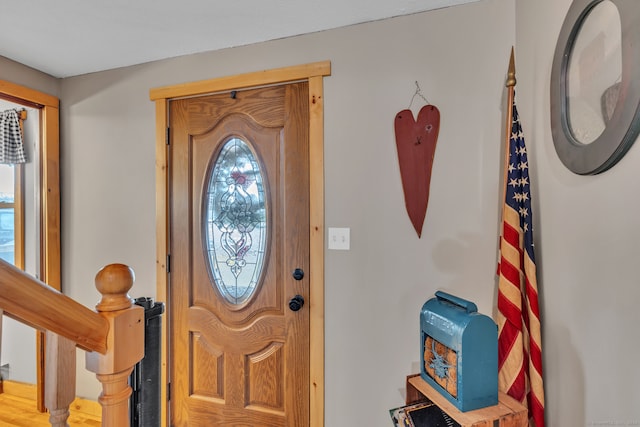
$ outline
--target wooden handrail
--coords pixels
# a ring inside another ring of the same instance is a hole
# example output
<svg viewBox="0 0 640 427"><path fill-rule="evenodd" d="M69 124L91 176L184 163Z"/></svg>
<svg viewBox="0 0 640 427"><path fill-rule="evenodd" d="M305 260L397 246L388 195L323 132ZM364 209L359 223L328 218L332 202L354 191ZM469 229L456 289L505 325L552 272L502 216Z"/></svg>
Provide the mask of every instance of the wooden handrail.
<svg viewBox="0 0 640 427"><path fill-rule="evenodd" d="M51 331L72 341L79 347L85 350L107 354L107 339L109 331L109 321L102 316L29 275L23 271L0 259L0 310L4 310L4 314L16 320L42 331Z"/></svg>

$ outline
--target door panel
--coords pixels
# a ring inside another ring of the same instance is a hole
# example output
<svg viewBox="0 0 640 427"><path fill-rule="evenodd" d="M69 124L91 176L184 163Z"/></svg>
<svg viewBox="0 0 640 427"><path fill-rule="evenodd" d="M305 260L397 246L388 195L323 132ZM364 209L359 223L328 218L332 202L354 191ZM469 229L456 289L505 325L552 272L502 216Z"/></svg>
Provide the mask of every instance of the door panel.
<svg viewBox="0 0 640 427"><path fill-rule="evenodd" d="M170 221L171 285L171 419L174 426L304 426L309 424L309 303L308 274L300 280L293 279L292 273L297 267L307 272L309 264L309 219L308 90L306 82L238 92L235 98L222 94L172 101L170 105L171 155L170 183L171 205ZM216 266L228 277L242 278L259 246L247 230L259 226L260 222L246 220L260 210L254 196L249 197L249 187L258 181L240 163L226 173L226 189L208 195L212 173L225 170L216 167L222 148L236 137L248 146L259 166L264 195L265 243L260 256L265 263L256 279L255 294L237 304L222 294L211 268L210 239L224 237ZM207 212L211 199L223 207L224 219L212 221ZM306 301L299 311L289 310L289 301L298 294Z"/></svg>

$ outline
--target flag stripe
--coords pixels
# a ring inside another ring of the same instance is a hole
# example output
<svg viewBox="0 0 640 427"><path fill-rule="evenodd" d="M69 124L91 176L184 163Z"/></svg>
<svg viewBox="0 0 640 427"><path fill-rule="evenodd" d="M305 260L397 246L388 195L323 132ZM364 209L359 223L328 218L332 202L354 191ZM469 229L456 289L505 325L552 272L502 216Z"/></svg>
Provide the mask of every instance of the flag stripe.
<svg viewBox="0 0 640 427"><path fill-rule="evenodd" d="M520 318L520 309L519 305L515 305L510 299L506 297L504 292L499 292L498 297L498 307L501 312L507 321L512 325L517 327L516 331L521 331Z"/></svg>
<svg viewBox="0 0 640 427"><path fill-rule="evenodd" d="M516 375L513 377L507 390L507 394L522 403L524 403L526 396L526 376L523 359L520 363L516 363L512 368L515 368Z"/></svg>

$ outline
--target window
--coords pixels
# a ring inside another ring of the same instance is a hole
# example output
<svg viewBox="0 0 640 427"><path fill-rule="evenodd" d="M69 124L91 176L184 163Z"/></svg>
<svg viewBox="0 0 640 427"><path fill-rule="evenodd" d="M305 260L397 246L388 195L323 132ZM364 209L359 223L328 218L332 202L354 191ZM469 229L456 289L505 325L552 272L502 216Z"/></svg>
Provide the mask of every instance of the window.
<svg viewBox="0 0 640 427"><path fill-rule="evenodd" d="M10 165L2 164L0 167L0 258L17 266L23 268L23 236L24 234L22 217L23 213L22 204L22 190L21 192L22 172L23 168L17 165Z"/></svg>

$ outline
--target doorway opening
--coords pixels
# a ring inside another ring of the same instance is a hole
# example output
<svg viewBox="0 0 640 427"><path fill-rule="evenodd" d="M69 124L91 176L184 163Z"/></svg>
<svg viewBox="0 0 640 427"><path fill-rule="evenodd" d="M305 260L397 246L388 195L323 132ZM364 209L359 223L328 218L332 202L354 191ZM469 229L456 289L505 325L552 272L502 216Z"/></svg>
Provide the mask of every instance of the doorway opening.
<svg viewBox="0 0 640 427"><path fill-rule="evenodd" d="M0 110L15 108L26 112L26 119L23 123L23 133L29 158L28 163L20 166L14 165L5 170L5 183L14 190L14 197L7 196L3 206L0 201L0 229L9 229L13 224L13 249L10 241L4 242L7 246L7 257L12 257L14 264L55 289L61 290L60 267L60 202L59 179L59 101L56 97L13 83L0 80ZM35 377L25 378L36 381L38 410L44 411L45 343L43 334L37 331L35 341L35 349L30 347L34 358L29 359L24 353L19 356L23 360L17 361L15 367L23 363L32 364L35 359ZM24 334L14 330L10 334L18 334L20 342L24 342ZM0 344L4 338L0 328ZM12 175L13 182L6 182ZM18 235L17 231L23 231L23 235ZM23 195L17 199L16 194Z"/></svg>

